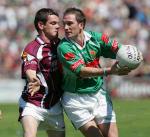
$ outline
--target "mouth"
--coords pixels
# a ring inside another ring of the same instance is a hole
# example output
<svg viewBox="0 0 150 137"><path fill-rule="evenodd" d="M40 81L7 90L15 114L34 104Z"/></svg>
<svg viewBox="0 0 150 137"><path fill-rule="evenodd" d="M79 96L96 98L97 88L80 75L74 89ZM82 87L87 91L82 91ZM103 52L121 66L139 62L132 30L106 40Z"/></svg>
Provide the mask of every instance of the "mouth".
<svg viewBox="0 0 150 137"><path fill-rule="evenodd" d="M65 32L66 35L70 35L72 33L70 32Z"/></svg>

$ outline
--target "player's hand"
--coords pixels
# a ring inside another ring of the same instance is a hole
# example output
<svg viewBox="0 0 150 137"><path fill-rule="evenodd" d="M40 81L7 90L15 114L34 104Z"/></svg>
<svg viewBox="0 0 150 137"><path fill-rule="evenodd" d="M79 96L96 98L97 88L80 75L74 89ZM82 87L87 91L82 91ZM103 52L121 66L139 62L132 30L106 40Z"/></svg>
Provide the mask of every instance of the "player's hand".
<svg viewBox="0 0 150 137"><path fill-rule="evenodd" d="M119 61L116 61L111 68L111 74L118 75L127 75L131 72L131 68L130 70L127 66L123 67L119 67L118 62Z"/></svg>
<svg viewBox="0 0 150 137"><path fill-rule="evenodd" d="M41 83L39 79L37 78L33 78L33 80L29 82L28 87L29 90L28 91L31 95L32 96L38 91L39 91Z"/></svg>

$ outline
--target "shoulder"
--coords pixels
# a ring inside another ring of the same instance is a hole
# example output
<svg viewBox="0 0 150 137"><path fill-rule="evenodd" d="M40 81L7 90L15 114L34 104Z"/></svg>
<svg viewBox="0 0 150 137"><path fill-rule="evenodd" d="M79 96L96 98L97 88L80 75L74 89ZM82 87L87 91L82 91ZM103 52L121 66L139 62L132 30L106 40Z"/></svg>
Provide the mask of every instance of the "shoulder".
<svg viewBox="0 0 150 137"><path fill-rule="evenodd" d="M71 44L71 42L65 38L63 38L60 42L58 48L58 49L69 48Z"/></svg>
<svg viewBox="0 0 150 137"><path fill-rule="evenodd" d="M94 38L100 38L103 34L104 33L92 31L87 31L87 33L88 33Z"/></svg>
<svg viewBox="0 0 150 137"><path fill-rule="evenodd" d="M92 38L99 41L106 43L108 43L110 38L109 37L106 33L99 32L89 31L89 34L91 34Z"/></svg>
<svg viewBox="0 0 150 137"><path fill-rule="evenodd" d="M32 55L36 55L40 46L40 42L39 44L36 40L34 40L30 42L25 46L24 51L25 52Z"/></svg>
<svg viewBox="0 0 150 137"><path fill-rule="evenodd" d="M70 44L70 41L65 38L63 38L60 42L59 46L60 45L67 44Z"/></svg>

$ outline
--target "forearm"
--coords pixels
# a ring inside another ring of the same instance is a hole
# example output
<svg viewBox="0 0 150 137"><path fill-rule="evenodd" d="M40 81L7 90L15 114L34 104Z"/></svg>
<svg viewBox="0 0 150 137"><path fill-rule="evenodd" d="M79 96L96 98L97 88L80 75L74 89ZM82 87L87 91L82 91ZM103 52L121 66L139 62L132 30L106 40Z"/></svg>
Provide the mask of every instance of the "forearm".
<svg viewBox="0 0 150 137"><path fill-rule="evenodd" d="M42 86L40 81L36 75L36 71L32 70L27 70L26 73L27 78L29 82L28 86L29 90L28 92L31 94L32 97L37 91L41 90L39 89L44 87Z"/></svg>
<svg viewBox="0 0 150 137"><path fill-rule="evenodd" d="M106 68L98 68L86 67L82 67L80 72L80 76L83 77L90 77L103 76L110 75L111 73L111 68L110 67Z"/></svg>
<svg viewBox="0 0 150 137"><path fill-rule="evenodd" d="M29 82L33 82L33 80L37 78L36 73L36 71L34 70L29 69L26 71L26 75Z"/></svg>

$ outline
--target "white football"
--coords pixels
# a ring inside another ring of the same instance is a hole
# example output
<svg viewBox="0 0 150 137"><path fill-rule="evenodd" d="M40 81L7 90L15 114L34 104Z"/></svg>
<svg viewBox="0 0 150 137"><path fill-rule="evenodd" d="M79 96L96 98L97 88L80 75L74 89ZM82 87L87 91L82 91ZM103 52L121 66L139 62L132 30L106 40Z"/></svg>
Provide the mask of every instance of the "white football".
<svg viewBox="0 0 150 137"><path fill-rule="evenodd" d="M142 54L135 46L129 45L122 45L120 49L118 51L116 56L116 60L120 61L118 63L119 67L123 67L126 66L130 68L130 69L134 69L138 67L142 61L143 59Z"/></svg>

